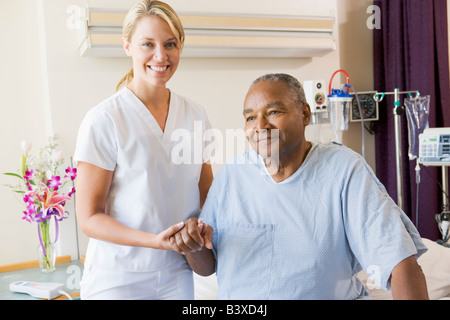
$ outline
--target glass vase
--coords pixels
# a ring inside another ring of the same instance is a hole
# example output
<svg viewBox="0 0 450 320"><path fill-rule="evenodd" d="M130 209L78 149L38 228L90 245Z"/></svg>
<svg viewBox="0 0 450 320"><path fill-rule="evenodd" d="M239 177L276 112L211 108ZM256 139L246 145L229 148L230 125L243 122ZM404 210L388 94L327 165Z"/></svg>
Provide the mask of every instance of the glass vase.
<svg viewBox="0 0 450 320"><path fill-rule="evenodd" d="M55 265L56 255L55 248L53 244L50 239L50 220L46 220L39 223L40 241L38 248L38 259L41 272L46 273L50 273L55 271Z"/></svg>

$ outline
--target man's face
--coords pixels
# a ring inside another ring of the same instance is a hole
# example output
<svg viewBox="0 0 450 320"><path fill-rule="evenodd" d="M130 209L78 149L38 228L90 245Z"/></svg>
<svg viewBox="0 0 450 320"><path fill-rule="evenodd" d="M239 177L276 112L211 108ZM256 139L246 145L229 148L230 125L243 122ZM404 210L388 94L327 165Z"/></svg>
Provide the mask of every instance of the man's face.
<svg viewBox="0 0 450 320"><path fill-rule="evenodd" d="M246 136L252 148L258 152L263 158L284 157L301 151L301 147L305 140L304 134L305 128L309 123L310 117L310 109L308 105L296 105L295 101L292 97L292 93L288 85L281 81L276 82L262 81L254 85L248 92L244 102L244 109L243 113L245 120L245 128Z"/></svg>

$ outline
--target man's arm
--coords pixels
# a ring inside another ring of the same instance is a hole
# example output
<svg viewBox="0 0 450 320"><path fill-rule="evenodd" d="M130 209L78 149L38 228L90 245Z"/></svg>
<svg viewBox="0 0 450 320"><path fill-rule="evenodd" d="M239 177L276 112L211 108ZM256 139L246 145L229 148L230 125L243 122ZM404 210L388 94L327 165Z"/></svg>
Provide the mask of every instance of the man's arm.
<svg viewBox="0 0 450 320"><path fill-rule="evenodd" d="M215 258L212 250L205 247L201 251L189 252L185 253L186 260L194 272L204 277L212 275L215 271Z"/></svg>
<svg viewBox="0 0 450 320"><path fill-rule="evenodd" d="M209 276L215 272L215 258L212 250L212 243L213 229L196 218L190 218L184 223L184 227L177 233L169 239L169 241L174 250L179 252L181 250L193 271L202 276Z"/></svg>
<svg viewBox="0 0 450 320"><path fill-rule="evenodd" d="M415 257L411 256L397 264L392 271L390 279L392 295L395 300L428 300L429 298L427 289L426 280L421 268L417 262Z"/></svg>

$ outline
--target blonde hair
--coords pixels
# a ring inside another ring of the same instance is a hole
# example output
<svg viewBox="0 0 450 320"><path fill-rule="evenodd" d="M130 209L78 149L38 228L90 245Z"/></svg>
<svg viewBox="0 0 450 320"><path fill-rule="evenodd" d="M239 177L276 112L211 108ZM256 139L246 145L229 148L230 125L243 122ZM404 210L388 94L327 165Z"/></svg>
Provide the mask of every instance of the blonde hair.
<svg viewBox="0 0 450 320"><path fill-rule="evenodd" d="M172 31L178 38L180 45L180 50L183 48L185 37L183 26L179 17L172 7L162 1L154 0L142 0L131 8L125 18L123 25L123 37L127 39L129 43L134 32L139 19L145 16L153 15L158 17L167 22ZM132 80L134 75L133 69L131 69L119 82L116 88L117 91Z"/></svg>

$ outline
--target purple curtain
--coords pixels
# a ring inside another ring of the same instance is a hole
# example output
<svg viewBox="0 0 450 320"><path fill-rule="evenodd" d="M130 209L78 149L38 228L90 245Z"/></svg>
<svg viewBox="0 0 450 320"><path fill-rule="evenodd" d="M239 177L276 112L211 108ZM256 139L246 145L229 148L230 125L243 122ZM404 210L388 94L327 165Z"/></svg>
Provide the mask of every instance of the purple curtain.
<svg viewBox="0 0 450 320"><path fill-rule="evenodd" d="M382 92L392 92L396 87L401 91L419 90L422 96L431 95L429 123L430 127L450 127L450 99L447 8L447 0L375 0L373 4L381 8L381 28L374 29L374 78L375 90ZM434 217L442 211L442 192L437 182L441 183L441 167L421 167L421 181L419 185L418 212L419 218L416 222L416 193L415 170L416 161L410 161L408 157L408 133L406 113L402 117L402 137L404 204L404 211L418 227L421 236L433 240L441 239L441 235ZM394 116L393 117L394 99L392 95L388 95L380 105L379 120L376 124L376 169L377 175L393 199L397 201ZM402 105L407 95L402 95L401 99Z"/></svg>

